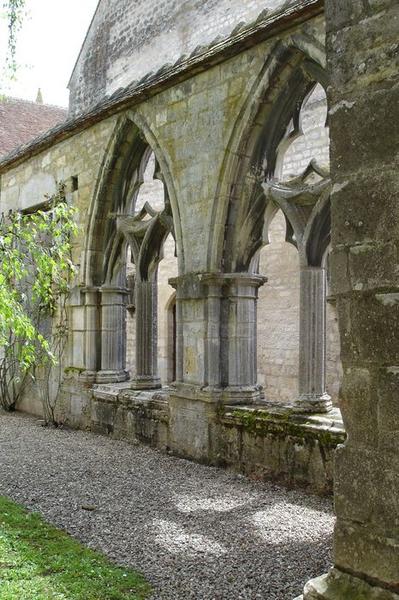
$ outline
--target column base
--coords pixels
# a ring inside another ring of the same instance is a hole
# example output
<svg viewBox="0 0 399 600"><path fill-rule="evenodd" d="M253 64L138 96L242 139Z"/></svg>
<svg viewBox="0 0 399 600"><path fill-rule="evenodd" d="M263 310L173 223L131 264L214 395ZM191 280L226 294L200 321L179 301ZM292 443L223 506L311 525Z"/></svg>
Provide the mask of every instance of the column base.
<svg viewBox="0 0 399 600"><path fill-rule="evenodd" d="M132 378L130 387L134 390L145 390L160 389L162 386L160 378L151 376L138 376Z"/></svg>
<svg viewBox="0 0 399 600"><path fill-rule="evenodd" d="M129 373L125 370L102 370L97 373L96 378L96 382L101 384L104 383L116 383L125 381L129 379Z"/></svg>
<svg viewBox="0 0 399 600"><path fill-rule="evenodd" d="M309 394L304 394L300 395L299 399L294 402L293 408L294 412L299 413L326 413L332 410L333 406L331 401L331 397L326 393L320 396Z"/></svg>
<svg viewBox="0 0 399 600"><path fill-rule="evenodd" d="M86 370L79 373L79 378L82 382L86 383L93 384L96 382L98 373L99 372L95 371Z"/></svg>
<svg viewBox="0 0 399 600"><path fill-rule="evenodd" d="M308 582L305 586L303 595L295 600L399 600L399 595L391 591L375 586L370 585L363 580L354 576L349 575L339 570L334 568L327 574L312 580Z"/></svg>
<svg viewBox="0 0 399 600"><path fill-rule="evenodd" d="M254 386L231 386L221 389L221 400L223 404L230 405L243 405L258 404L264 400L263 386L259 385Z"/></svg>

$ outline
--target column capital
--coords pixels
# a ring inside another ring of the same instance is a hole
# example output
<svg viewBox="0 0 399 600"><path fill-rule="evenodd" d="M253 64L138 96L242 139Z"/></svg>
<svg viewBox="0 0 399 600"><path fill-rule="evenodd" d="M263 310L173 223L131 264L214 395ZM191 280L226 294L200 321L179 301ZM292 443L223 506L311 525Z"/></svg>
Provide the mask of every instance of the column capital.
<svg viewBox="0 0 399 600"><path fill-rule="evenodd" d="M102 293L116 293L120 294L127 295L129 294L129 290L127 288L118 286L101 286L101 287L97 289Z"/></svg>
<svg viewBox="0 0 399 600"><path fill-rule="evenodd" d="M223 288L228 288L233 286L248 287L258 289L267 281L267 277L252 273L232 273L211 272L207 273L191 273L174 278L169 279L169 284L177 290L177 297L181 299L198 299L207 297L209 294L209 287L220 288L220 295L222 295Z"/></svg>
<svg viewBox="0 0 399 600"><path fill-rule="evenodd" d="M217 285L221 287L231 285L241 285L255 287L257 288L262 286L267 281L267 277L258 274L248 273L210 273L199 274L200 280L207 285Z"/></svg>

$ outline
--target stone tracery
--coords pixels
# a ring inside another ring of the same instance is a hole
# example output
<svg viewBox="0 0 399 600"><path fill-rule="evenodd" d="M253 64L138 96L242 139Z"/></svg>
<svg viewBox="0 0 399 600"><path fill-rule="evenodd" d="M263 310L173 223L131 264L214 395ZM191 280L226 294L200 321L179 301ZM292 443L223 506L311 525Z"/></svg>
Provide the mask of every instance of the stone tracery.
<svg viewBox="0 0 399 600"><path fill-rule="evenodd" d="M134 374L131 380L131 387L137 389L152 389L161 387L161 381L158 375L158 338L157 323L158 289L157 280L159 263L162 259L164 242L170 234L174 235L172 210L160 167L154 153L142 138L136 133L136 138L115 181L103 185L109 208L105 218L105 225L99 236L103 250L98 253L97 263L100 268L92 274L99 286L90 294L86 289L86 296L90 299L92 312L98 312L98 324L101 343L96 342L87 350L92 356L87 356L88 362L99 365L88 377L99 383L116 383L129 380L129 372L126 367L127 349L127 322L129 322L130 342L134 340L135 348L133 364L128 365ZM96 228L103 224L98 215L94 214ZM96 361L93 357L100 345L100 354Z"/></svg>

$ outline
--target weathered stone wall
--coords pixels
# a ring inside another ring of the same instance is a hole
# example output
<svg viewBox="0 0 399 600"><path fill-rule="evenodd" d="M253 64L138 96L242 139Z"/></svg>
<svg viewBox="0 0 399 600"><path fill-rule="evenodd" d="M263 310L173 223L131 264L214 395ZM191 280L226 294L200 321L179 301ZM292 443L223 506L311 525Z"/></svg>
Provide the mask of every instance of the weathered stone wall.
<svg viewBox="0 0 399 600"><path fill-rule="evenodd" d="M46 196L54 193L58 182L65 182L67 186L68 198L77 209L78 234L73 240L73 256L75 264L79 267L84 259L83 253L87 237L88 215L102 161L115 123L115 118L111 118L77 135L54 146L47 151L27 159L20 165L1 174L0 211L5 212L10 209L24 209L37 206L44 202ZM69 323L73 331L70 336L67 354L65 358L65 368L74 365L80 369L84 369L84 322L82 313L74 312L74 323ZM42 407L37 387L31 384L23 399L20 408L37 415L42 415ZM64 404L65 396L60 400L59 409L65 416L71 409L75 412L85 407L84 393L80 387L78 392L71 393L67 399L67 409ZM71 192L71 177L78 177L78 190ZM77 284L83 275L80 270L77 279Z"/></svg>
<svg viewBox="0 0 399 600"><path fill-rule="evenodd" d="M220 459L225 466L259 480L275 480L291 486L299 485L319 494L331 494L333 489L334 454L337 444L344 442L345 436L339 411L334 411L324 417L304 417L292 415L286 409L274 410L257 407L227 407L221 421Z"/></svg>
<svg viewBox="0 0 399 600"><path fill-rule="evenodd" d="M270 401L292 403L298 396L299 342L299 261L297 249L291 244L285 242L285 234L286 228L284 216L279 210L271 225L269 234L270 244L261 249L259 272L268 278L266 284L260 288L257 313L258 317L258 381L264 388L265 398Z"/></svg>
<svg viewBox="0 0 399 600"><path fill-rule="evenodd" d="M300 114L300 134L293 139L286 148L284 147L280 153L279 170L278 174L282 180L287 180L302 175L312 159L315 159L320 166L329 169L329 130L326 126L327 116L327 100L325 91L320 84L317 84L303 104Z"/></svg>
<svg viewBox="0 0 399 600"><path fill-rule="evenodd" d="M344 371L342 390L342 412L348 434L347 443L336 453L335 486L335 505L337 516L334 549L335 570L329 575L315 580L305 586L305 600L341 598L397 599L399 591L399 481L398 442L399 420L398 394L399 350L398 341L399 311L398 266L397 253L399 230L398 194L399 90L399 6L396 0L360 1L326 0L328 62L331 74L329 93L330 111L332 176L334 185L332 197L332 287L336 296L342 344L341 352Z"/></svg>
<svg viewBox="0 0 399 600"><path fill-rule="evenodd" d="M74 114L81 112L104 96L141 78L148 73L154 72L167 63L174 64L181 56L190 54L201 45L207 45L217 37L226 38L238 24L249 23L255 20L263 10L276 11L284 5L284 0L249 0L243 3L239 0L183 0L171 0L160 2L153 0L101 0L84 43L70 82L70 111Z"/></svg>
<svg viewBox="0 0 399 600"><path fill-rule="evenodd" d="M325 417L306 417L292 414L285 409L267 409L263 407L227 407L217 415L209 428L208 450L212 450L205 462L211 464L223 466L257 480L273 480L288 486L299 486L319 495L331 495L333 486L333 457L336 446L346 439L338 410ZM95 386L89 409L87 423L92 431L133 442L141 442L163 450L187 456L174 446L171 424L175 417L167 392L135 392L128 389L127 384L120 384L113 386ZM191 452L195 453L198 440L191 439Z"/></svg>
<svg viewBox="0 0 399 600"><path fill-rule="evenodd" d="M69 194L69 198L77 209L78 233L74 240L74 260L77 266L81 265L82 253L86 245L88 221L88 216L102 162L116 121L116 117L111 117L78 134L73 137L54 145L49 149L26 160L17 166L5 171L1 175L0 202L0 211L4 212L13 209L25 209L39 205L45 201L45 196L53 194L56 189L57 182L65 182ZM71 192L71 177L77 177L78 191Z"/></svg>

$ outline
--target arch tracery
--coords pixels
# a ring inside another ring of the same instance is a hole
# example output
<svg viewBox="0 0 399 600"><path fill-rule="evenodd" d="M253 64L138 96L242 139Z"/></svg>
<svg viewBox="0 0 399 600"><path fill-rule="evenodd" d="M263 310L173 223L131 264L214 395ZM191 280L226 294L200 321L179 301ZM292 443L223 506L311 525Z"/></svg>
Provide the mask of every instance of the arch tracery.
<svg viewBox="0 0 399 600"><path fill-rule="evenodd" d="M169 234L175 237L175 230L172 203L177 207L173 186L170 194L166 181L168 177L161 166L165 161L157 147L153 148L146 138L152 135L147 131L143 133L131 119L124 117L118 125L105 160L93 205L90 219L86 261L85 277L88 284L84 289L87 317L94 325L86 334L86 362L88 366L87 376L93 380L102 383L122 381L128 378L126 367L126 308L128 304L135 314L136 328L136 345L135 376L131 386L141 389L159 387L157 356L157 280L158 264L162 258L163 244Z"/></svg>
<svg viewBox="0 0 399 600"><path fill-rule="evenodd" d="M315 129L323 130L324 139L328 142L328 128L325 91L326 77L323 66L297 47L283 47L280 43L274 50L274 60L268 59L268 76L259 84L264 86L264 93L257 92L257 110L252 112L245 132L242 136L239 154L242 159L236 162L234 177L231 182L226 222L224 247L221 259L222 270L231 273L257 273L257 253L268 241L268 227L278 209L282 209L286 222L286 240L296 246L299 252L301 280L299 400L296 407L301 410L323 411L330 409L330 399L325 389L325 302L326 290L323 257L330 241L330 187L328 156L328 143L321 160L309 155L296 169L287 169L284 163L298 144L305 144L307 136L315 135ZM314 106L318 101L320 110L315 111ZM309 102L313 103L313 109L309 110ZM225 166L225 172L233 170Z"/></svg>

